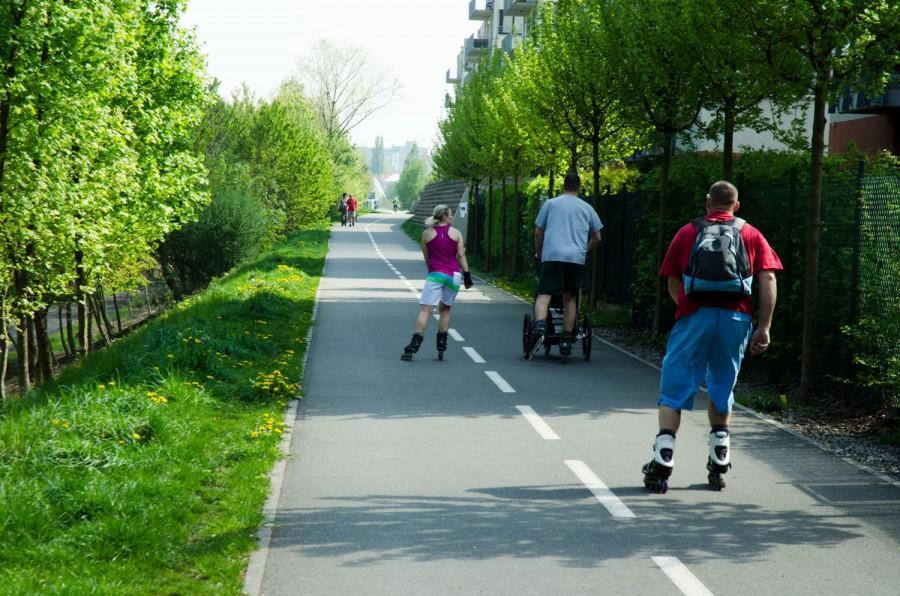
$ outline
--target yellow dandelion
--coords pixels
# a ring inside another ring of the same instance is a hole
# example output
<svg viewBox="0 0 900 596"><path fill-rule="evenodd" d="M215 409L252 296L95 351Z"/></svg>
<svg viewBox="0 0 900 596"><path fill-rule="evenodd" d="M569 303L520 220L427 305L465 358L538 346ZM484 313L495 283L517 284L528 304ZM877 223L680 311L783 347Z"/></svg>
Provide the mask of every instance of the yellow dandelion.
<svg viewBox="0 0 900 596"><path fill-rule="evenodd" d="M136 432L132 434L132 438L139 441L142 438L140 434Z"/></svg>
<svg viewBox="0 0 900 596"><path fill-rule="evenodd" d="M105 390L106 386L103 384L98 384L98 389L103 390Z"/></svg>

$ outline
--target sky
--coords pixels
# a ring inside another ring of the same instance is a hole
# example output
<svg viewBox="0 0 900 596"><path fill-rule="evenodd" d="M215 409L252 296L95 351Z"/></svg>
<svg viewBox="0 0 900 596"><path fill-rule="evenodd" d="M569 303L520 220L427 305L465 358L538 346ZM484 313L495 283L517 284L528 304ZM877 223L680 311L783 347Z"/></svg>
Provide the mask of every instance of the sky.
<svg viewBox="0 0 900 596"><path fill-rule="evenodd" d="M221 81L220 92L227 97L245 81L258 95L271 96L281 81L295 73L297 63L319 38L363 47L374 62L388 66L403 85L402 96L386 108L372 116L351 132L352 141L359 146L374 146L376 135L384 137L385 146L400 145L409 140L427 147L433 146L437 131L437 123L443 113L444 97L449 88L444 81L448 67L455 73L456 59L464 39L476 30L479 23L468 20L468 0L190 0L181 22L187 27L193 28L206 56L209 74Z"/></svg>

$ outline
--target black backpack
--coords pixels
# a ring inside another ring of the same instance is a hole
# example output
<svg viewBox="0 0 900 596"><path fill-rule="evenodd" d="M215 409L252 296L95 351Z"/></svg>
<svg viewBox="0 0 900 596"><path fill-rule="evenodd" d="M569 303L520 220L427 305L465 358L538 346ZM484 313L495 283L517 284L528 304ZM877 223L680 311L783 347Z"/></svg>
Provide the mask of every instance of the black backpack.
<svg viewBox="0 0 900 596"><path fill-rule="evenodd" d="M745 220L738 218L724 222L710 222L704 216L691 220L698 233L683 279L685 295L693 297L714 297L731 298L751 295L752 275L748 255L741 234Z"/></svg>

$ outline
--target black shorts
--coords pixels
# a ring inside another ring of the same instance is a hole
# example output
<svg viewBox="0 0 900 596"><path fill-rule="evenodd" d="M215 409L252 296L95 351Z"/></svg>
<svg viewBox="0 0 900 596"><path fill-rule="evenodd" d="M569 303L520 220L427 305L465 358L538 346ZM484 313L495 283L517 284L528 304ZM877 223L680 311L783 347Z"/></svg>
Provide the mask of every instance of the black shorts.
<svg viewBox="0 0 900 596"><path fill-rule="evenodd" d="M537 293L548 295L558 295L564 293L576 294L581 287L584 265L569 262L547 261L541 263L541 267Z"/></svg>

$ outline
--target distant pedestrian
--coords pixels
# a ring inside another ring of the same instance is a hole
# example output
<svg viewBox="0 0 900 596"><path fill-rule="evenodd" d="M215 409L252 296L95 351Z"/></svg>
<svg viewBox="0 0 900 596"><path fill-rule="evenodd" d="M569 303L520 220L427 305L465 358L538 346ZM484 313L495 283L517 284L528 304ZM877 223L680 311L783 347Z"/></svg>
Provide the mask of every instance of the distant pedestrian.
<svg viewBox="0 0 900 596"><path fill-rule="evenodd" d="M358 202L356 198L351 194L347 201L347 209L350 226L355 226L357 220L358 206Z"/></svg>
<svg viewBox="0 0 900 596"><path fill-rule="evenodd" d="M402 359L409 361L418 350L424 338L424 333L435 306L439 306L439 317L437 339L438 358L442 359L447 346L447 338L450 325L451 309L461 284L467 289L472 287L473 283L466 258L463 238L460 232L452 227L453 215L447 205L437 205L433 211L433 215L425 220L426 227L421 236L421 247L428 273L420 299L420 308L415 324L415 331L410 342L404 349Z"/></svg>
<svg viewBox="0 0 900 596"><path fill-rule="evenodd" d="M559 345L560 354L565 357L571 353L577 314L577 296L581 285L582 273L587 254L601 239L602 223L594 208L578 196L582 184L577 173L571 171L564 179L563 194L547 201L542 205L535 222L535 260L540 261L540 272L531 333L532 341L528 354L529 361L544 341L549 307L553 295L561 295L564 306L563 327Z"/></svg>
<svg viewBox="0 0 900 596"><path fill-rule="evenodd" d="M342 227L346 226L348 222L348 197L347 193L343 193L338 205L338 209L340 214L341 222Z"/></svg>
<svg viewBox="0 0 900 596"><path fill-rule="evenodd" d="M659 430L654 445L654 458L643 467L645 487L655 492L666 492L674 464L675 437L680 425L682 409L692 409L694 395L704 379L709 396L708 417L711 426L707 467L709 488L720 490L726 486L723 476L731 466L730 431L733 391L748 343L752 355L762 354L770 344L770 330L777 294L775 271L782 270L781 262L762 234L735 214L740 208L737 189L727 181L712 184L706 199L706 215L693 220L678 231L670 245L658 274L667 278L668 291L676 306L676 322L670 333L662 370L658 403ZM759 319L755 332L752 325L751 284L755 276L759 291Z"/></svg>

